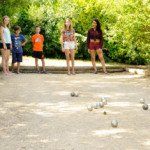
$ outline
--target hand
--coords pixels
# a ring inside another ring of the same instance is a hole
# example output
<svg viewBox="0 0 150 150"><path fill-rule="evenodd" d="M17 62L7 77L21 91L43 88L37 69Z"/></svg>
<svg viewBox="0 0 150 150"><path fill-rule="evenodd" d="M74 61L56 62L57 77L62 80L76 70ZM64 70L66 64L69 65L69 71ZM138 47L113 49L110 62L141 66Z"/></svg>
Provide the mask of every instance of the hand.
<svg viewBox="0 0 150 150"><path fill-rule="evenodd" d="M89 48L88 51L89 55L91 53Z"/></svg>
<svg viewBox="0 0 150 150"><path fill-rule="evenodd" d="M12 44L10 44L10 50L12 50Z"/></svg>
<svg viewBox="0 0 150 150"><path fill-rule="evenodd" d="M5 43L3 46L4 50L7 50L7 47Z"/></svg>
<svg viewBox="0 0 150 150"><path fill-rule="evenodd" d="M65 49L63 47L62 50L63 54L65 51Z"/></svg>
<svg viewBox="0 0 150 150"><path fill-rule="evenodd" d="M25 43L22 43L22 46L25 46Z"/></svg>

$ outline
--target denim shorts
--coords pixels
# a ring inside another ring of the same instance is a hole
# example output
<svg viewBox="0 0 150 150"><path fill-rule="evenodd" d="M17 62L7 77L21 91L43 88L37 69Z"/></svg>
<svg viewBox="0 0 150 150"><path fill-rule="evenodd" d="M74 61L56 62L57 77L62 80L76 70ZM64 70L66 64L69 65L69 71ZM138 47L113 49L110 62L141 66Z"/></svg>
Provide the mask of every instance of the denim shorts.
<svg viewBox="0 0 150 150"><path fill-rule="evenodd" d="M12 52L12 63L21 62L22 62L22 59L23 53L20 53Z"/></svg>

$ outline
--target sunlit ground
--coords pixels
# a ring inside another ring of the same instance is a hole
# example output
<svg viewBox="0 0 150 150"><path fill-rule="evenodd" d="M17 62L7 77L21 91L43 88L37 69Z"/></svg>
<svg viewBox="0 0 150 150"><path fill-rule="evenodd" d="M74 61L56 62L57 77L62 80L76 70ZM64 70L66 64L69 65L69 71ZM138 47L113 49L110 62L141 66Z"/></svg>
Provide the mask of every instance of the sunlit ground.
<svg viewBox="0 0 150 150"><path fill-rule="evenodd" d="M122 73L120 74L110 74L106 75L102 74L78 74L75 76L68 76L64 74L48 74L44 75L38 74L27 74L13 75L9 77L0 76L0 148L3 150L60 150L123 150L147 150L150 146L150 110L146 111L142 110L142 104L139 103L140 98L145 98L146 103L150 104L150 78L145 78L139 75L130 75L126 73ZM97 109L89 112L86 107L100 101L100 97L104 97L108 99L108 105L103 108ZM117 120L119 124L117 128L111 128L111 122L114 118ZM71 97L70 94L73 90L79 92L79 97ZM106 111L107 115L102 114Z"/></svg>

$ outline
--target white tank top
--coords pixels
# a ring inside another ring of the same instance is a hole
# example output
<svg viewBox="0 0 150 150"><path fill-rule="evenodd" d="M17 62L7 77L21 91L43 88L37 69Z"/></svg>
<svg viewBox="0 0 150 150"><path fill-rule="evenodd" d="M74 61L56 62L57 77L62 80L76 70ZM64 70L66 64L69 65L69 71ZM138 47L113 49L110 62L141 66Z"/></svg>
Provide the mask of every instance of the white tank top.
<svg viewBox="0 0 150 150"><path fill-rule="evenodd" d="M10 30L6 27L5 29L3 26L3 35L5 43L11 43L11 37Z"/></svg>

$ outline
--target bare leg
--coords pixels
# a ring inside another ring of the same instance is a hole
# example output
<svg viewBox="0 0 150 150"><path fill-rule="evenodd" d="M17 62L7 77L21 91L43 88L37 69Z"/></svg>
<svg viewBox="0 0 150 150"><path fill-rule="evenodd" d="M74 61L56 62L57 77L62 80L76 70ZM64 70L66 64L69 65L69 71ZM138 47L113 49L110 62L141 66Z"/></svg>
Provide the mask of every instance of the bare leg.
<svg viewBox="0 0 150 150"><path fill-rule="evenodd" d="M97 71L95 59L95 50L90 50L91 58L92 64L94 69L94 73L97 73Z"/></svg>
<svg viewBox="0 0 150 150"><path fill-rule="evenodd" d="M2 64L3 72L6 76L8 74L6 68L6 53L4 49L1 50L2 56Z"/></svg>
<svg viewBox="0 0 150 150"><path fill-rule="evenodd" d="M9 60L10 54L10 50L6 50L6 70L8 74L10 74L9 67Z"/></svg>
<svg viewBox="0 0 150 150"><path fill-rule="evenodd" d="M15 68L15 63L12 63L12 72L14 72Z"/></svg>
<svg viewBox="0 0 150 150"><path fill-rule="evenodd" d="M45 60L43 59L41 59L42 64L42 68L43 70L41 71L45 72Z"/></svg>
<svg viewBox="0 0 150 150"><path fill-rule="evenodd" d="M66 60L67 65L68 75L70 75L70 62L69 64L70 60L70 51L69 50L65 50Z"/></svg>
<svg viewBox="0 0 150 150"><path fill-rule="evenodd" d="M39 58L35 58L35 67L36 71L40 72L39 71L38 60L38 59Z"/></svg>
<svg viewBox="0 0 150 150"><path fill-rule="evenodd" d="M70 50L71 59L72 69L72 74L75 75L74 60L75 55L75 51L74 50Z"/></svg>
<svg viewBox="0 0 150 150"><path fill-rule="evenodd" d="M101 62L104 73L107 73L106 69L105 62L103 55L103 51L100 49L96 51L98 52L97 53L99 58Z"/></svg>
<svg viewBox="0 0 150 150"><path fill-rule="evenodd" d="M21 73L20 72L20 62L17 62L17 74Z"/></svg>

